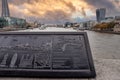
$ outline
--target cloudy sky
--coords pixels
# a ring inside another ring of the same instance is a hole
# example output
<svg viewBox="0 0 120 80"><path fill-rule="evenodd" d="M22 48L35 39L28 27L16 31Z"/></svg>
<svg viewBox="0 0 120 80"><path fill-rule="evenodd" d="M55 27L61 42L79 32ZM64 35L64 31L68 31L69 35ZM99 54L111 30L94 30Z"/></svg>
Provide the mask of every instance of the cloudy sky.
<svg viewBox="0 0 120 80"><path fill-rule="evenodd" d="M39 22L46 23L62 23L68 21L82 21L91 19L95 19L95 10L98 8L106 8L107 10L107 16L111 16L120 15L120 0L8 0L9 4L9 5L11 16L16 17L25 18L29 21L33 21L38 20ZM0 14L1 12L1 6L0 7ZM0 5L1 5L1 1L3 0L0 0Z"/></svg>

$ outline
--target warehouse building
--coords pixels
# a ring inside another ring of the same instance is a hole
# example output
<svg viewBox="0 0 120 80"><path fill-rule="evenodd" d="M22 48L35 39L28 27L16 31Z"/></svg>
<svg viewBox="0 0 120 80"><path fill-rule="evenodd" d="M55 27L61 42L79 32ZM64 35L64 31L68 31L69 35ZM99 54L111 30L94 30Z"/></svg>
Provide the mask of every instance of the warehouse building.
<svg viewBox="0 0 120 80"><path fill-rule="evenodd" d="M17 26L21 28L23 28L25 26L26 22L26 21L27 20L18 18L12 17L1 17L0 20L0 28L6 27L9 26Z"/></svg>

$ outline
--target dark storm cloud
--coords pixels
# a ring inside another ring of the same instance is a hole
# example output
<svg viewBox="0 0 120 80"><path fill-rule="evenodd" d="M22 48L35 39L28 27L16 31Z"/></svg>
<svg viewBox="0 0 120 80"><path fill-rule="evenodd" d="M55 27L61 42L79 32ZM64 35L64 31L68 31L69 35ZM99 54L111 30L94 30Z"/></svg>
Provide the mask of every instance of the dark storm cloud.
<svg viewBox="0 0 120 80"><path fill-rule="evenodd" d="M19 16L22 12L23 14L26 18L29 17L34 18L32 19L33 21L35 16L36 19L39 19L39 21L44 22L52 23L56 22L60 23L66 21L71 21L71 17L73 13L74 14L77 11L79 11L78 8L80 8L80 13L85 17L88 16L86 10L86 8L89 8L95 15L95 10L98 8L106 8L107 12L107 16L111 16L120 15L120 9L118 6L117 8L115 7L119 5L119 0L8 0L8 2L13 6L9 9L11 9L11 13L13 14L10 15L16 15L16 16L18 15ZM43 7L40 5L38 6L39 10L38 11L36 6L36 8L32 8L34 7L36 3L42 3L46 6L49 6L45 9L47 10L42 12L44 12L44 15L42 15L39 13L43 10L40 8L39 7ZM12 7L17 6L21 7L21 5L25 4L29 4L26 6L25 7L28 11L29 16L28 14L27 16L24 12L24 10L18 10L18 11L16 10L20 8L14 8ZM48 3L50 2L54 2L51 4L56 6L53 7L60 6L60 4L63 4L64 6L63 8L58 9L54 9L54 8L50 6L52 5ZM78 4L82 2L84 2L82 5L81 3L78 7L77 3L73 3L76 1L78 2ZM66 8L68 9L64 9L64 7L68 7ZM86 3L87 3L87 5L83 4ZM69 10L69 14L68 12L67 10ZM56 5L57 3L59 5ZM14 11L16 13L13 13ZM0 10L1 12L1 7ZM50 11L49 9L50 7ZM31 6L33 7L30 7ZM89 7L86 7L87 6Z"/></svg>
<svg viewBox="0 0 120 80"><path fill-rule="evenodd" d="M117 5L115 5L114 2L118 2L120 0L86 0L87 3L95 7L95 9L100 8L106 8L107 11L107 15L110 16L120 15L120 10L116 9L116 6L119 6Z"/></svg>
<svg viewBox="0 0 120 80"><path fill-rule="evenodd" d="M79 0L79 1L84 1L90 5L94 6L94 9L96 9L96 8L106 8L107 9L107 13L108 15L116 15L116 14L119 14L120 10L116 9L116 6L112 3L115 2L118 3L119 2L119 0L113 0L111 1L111 0ZM39 2L39 3L46 2L47 0L9 0L9 2L13 3L13 4L19 5L24 3L32 4L33 2ZM67 3L65 0L56 0L56 1L60 1L62 2L71 9L71 11L73 11L73 12L76 11L76 7L75 6L73 6L73 4L70 2L70 3ZM82 8L82 13L84 13L85 16L85 12L84 9ZM112 1L114 1L112 2Z"/></svg>
<svg viewBox="0 0 120 80"><path fill-rule="evenodd" d="M86 2L98 8L103 7L108 8L112 8L113 9L115 7L111 1L109 0L86 0Z"/></svg>

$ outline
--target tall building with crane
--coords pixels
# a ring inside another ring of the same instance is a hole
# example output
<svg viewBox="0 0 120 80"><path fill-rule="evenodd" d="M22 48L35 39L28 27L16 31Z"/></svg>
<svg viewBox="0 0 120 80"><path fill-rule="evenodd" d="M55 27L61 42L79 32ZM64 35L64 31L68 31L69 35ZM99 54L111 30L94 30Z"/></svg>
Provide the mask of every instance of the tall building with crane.
<svg viewBox="0 0 120 80"><path fill-rule="evenodd" d="M2 6L2 11L0 19L0 28L13 26L14 27L24 27L25 23L26 25L26 20L21 18L13 17L11 17L8 3L8 0L0 0L2 1L2 5L1 8Z"/></svg>

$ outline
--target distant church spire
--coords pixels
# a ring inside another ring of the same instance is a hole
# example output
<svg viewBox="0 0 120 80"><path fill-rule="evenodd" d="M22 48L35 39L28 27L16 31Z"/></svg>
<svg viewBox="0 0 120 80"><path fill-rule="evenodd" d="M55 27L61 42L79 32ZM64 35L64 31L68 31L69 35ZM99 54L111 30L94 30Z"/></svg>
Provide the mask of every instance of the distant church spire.
<svg viewBox="0 0 120 80"><path fill-rule="evenodd" d="M7 0L2 0L2 15L0 16L5 17L10 17L10 14L8 4Z"/></svg>

